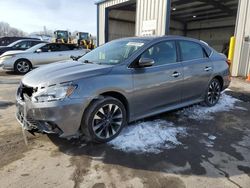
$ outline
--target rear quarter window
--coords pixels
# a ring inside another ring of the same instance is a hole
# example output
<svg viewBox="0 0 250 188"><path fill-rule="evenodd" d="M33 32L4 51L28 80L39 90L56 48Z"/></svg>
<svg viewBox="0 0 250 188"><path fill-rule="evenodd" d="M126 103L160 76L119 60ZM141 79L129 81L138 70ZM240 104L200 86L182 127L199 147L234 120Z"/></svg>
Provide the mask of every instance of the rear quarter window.
<svg viewBox="0 0 250 188"><path fill-rule="evenodd" d="M204 49L208 57L212 54L212 50L207 46L203 46Z"/></svg>

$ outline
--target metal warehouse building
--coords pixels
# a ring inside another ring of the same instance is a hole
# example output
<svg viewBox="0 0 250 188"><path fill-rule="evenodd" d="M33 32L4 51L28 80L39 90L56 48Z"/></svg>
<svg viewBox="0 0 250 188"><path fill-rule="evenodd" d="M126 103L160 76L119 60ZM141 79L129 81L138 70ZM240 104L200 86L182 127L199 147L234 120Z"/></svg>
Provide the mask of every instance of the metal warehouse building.
<svg viewBox="0 0 250 188"><path fill-rule="evenodd" d="M99 0L97 3L97 20L98 24L97 35L98 44L100 45L111 40L124 37L136 36L165 35L169 34L174 35L180 35L195 38L206 41L208 43L218 51L227 54L231 35L236 37L235 50L232 68L232 76L246 76L250 74L250 0Z"/></svg>

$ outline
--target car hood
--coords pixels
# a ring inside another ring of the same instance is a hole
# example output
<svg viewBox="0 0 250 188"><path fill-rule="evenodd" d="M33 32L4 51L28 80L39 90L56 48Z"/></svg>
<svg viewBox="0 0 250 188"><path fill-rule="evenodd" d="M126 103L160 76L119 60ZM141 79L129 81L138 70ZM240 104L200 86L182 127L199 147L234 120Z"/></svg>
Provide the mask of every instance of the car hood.
<svg viewBox="0 0 250 188"><path fill-rule="evenodd" d="M67 61L63 61L46 65L36 69L25 75L22 80L22 83L27 86L32 87L45 87L50 85L73 81L84 78L103 74L107 74L112 68L113 67L109 65L87 64L80 62L69 60Z"/></svg>
<svg viewBox="0 0 250 188"><path fill-rule="evenodd" d="M11 47L8 47L4 46L6 47L2 46L2 48L0 45L0 54L2 54L7 51L11 49Z"/></svg>
<svg viewBox="0 0 250 188"><path fill-rule="evenodd" d="M22 53L28 53L26 51L18 50L11 50L13 51L8 51L2 54L1 56L8 56Z"/></svg>
<svg viewBox="0 0 250 188"><path fill-rule="evenodd" d="M11 49L11 47L5 46L0 46L0 50Z"/></svg>

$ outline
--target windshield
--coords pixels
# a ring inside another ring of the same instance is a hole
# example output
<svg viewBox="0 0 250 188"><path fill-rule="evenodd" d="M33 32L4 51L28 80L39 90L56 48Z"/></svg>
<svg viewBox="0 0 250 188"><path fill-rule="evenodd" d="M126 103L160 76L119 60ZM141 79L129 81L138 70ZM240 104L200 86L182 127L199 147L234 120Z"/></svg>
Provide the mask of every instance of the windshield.
<svg viewBox="0 0 250 188"><path fill-rule="evenodd" d="M17 41L16 41L6 46L8 47L12 47L17 44L21 42L23 42L19 40Z"/></svg>
<svg viewBox="0 0 250 188"><path fill-rule="evenodd" d="M89 37L88 33L80 33L80 38L83 39L88 39Z"/></svg>
<svg viewBox="0 0 250 188"><path fill-rule="evenodd" d="M68 32L66 31L57 31L56 34L57 38L61 38L60 39L64 38L68 38Z"/></svg>
<svg viewBox="0 0 250 188"><path fill-rule="evenodd" d="M134 40L117 40L105 44L88 53L81 58L80 57L79 61L95 63L104 64L118 64L122 62L128 58L139 49L144 45L144 41Z"/></svg>

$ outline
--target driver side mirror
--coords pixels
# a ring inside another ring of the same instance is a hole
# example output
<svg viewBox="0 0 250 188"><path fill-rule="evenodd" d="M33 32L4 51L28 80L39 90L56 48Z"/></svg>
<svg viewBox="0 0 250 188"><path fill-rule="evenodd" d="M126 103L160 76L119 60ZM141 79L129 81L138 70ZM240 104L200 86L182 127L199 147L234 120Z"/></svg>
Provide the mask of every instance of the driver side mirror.
<svg viewBox="0 0 250 188"><path fill-rule="evenodd" d="M149 67L153 66L154 62L154 60L149 58L140 58L139 63L138 62L139 67Z"/></svg>
<svg viewBox="0 0 250 188"><path fill-rule="evenodd" d="M42 51L41 49L38 49L34 52L39 53L43 52Z"/></svg>

